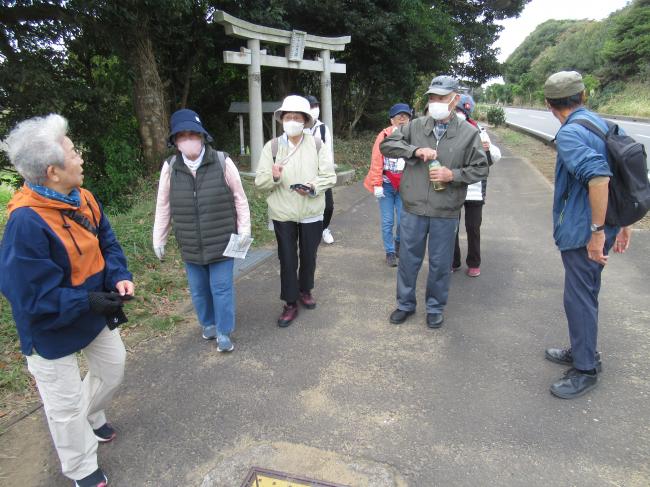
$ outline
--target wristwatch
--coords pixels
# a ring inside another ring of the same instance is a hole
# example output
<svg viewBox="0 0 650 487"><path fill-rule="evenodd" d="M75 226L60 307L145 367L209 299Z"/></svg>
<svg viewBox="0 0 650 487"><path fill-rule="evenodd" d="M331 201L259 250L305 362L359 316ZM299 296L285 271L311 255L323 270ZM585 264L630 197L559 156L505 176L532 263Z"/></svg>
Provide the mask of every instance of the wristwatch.
<svg viewBox="0 0 650 487"><path fill-rule="evenodd" d="M605 226L605 224L603 224L599 226L593 223L590 226L592 234L594 232L598 232L604 230Z"/></svg>

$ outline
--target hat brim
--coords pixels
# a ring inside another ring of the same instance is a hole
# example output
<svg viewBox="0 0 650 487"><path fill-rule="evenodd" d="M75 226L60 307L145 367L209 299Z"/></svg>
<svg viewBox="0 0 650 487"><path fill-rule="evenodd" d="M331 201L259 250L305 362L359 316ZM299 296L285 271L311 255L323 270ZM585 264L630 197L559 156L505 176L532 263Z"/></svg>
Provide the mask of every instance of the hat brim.
<svg viewBox="0 0 650 487"><path fill-rule="evenodd" d="M302 111L294 110L283 110L282 107L274 111L274 117L277 122L282 123L282 119L283 113L288 112L302 113L306 117L305 128L310 128L313 126L314 122L312 115L308 113Z"/></svg>
<svg viewBox="0 0 650 487"><path fill-rule="evenodd" d="M168 140L172 144L174 144L174 139L176 135L180 132L188 131L190 132L199 133L205 136L206 142L212 142L213 140L212 136L205 130L201 124L191 121L183 121L185 122L178 123L170 134Z"/></svg>
<svg viewBox="0 0 650 487"><path fill-rule="evenodd" d="M412 113L408 111L404 110L402 110L390 115L389 113L389 118L392 118L398 115L403 113L404 114L409 115L407 116L412 117Z"/></svg>
<svg viewBox="0 0 650 487"><path fill-rule="evenodd" d="M433 94L442 96L447 95L456 91L453 89L433 88L430 88L425 94Z"/></svg>

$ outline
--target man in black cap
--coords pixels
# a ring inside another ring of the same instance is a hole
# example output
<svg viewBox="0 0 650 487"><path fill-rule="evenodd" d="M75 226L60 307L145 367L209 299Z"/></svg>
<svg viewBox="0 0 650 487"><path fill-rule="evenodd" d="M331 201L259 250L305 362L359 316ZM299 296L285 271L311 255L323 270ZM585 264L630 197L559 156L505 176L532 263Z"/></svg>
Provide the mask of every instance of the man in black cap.
<svg viewBox="0 0 650 487"><path fill-rule="evenodd" d="M306 98L310 104L310 112L314 120L313 127L305 129L305 132L310 134L316 138L321 140L324 145L328 148L332 161L334 161L333 144L331 131L323 122L319 120L320 112L320 104L318 99L312 95L307 95ZM332 217L334 209L333 192L331 187L325 191L325 209L323 217L323 224L322 239L325 244L334 244L334 239L329 227Z"/></svg>
<svg viewBox="0 0 650 487"><path fill-rule="evenodd" d="M459 100L458 81L450 76L439 76L433 79L426 93L429 99L428 114L399 127L381 143L380 150L386 157L403 158L406 162L400 185L400 190L403 206L400 231L400 247L397 289L397 308L390 316L390 323L401 324L416 311L416 282L428 242L429 266L426 293L427 327L438 328L443 324L443 311L447 301L455 238L460 210L465 200L468 185L486 179L488 175L488 162L477 130L463 120L456 117L454 109Z"/></svg>
<svg viewBox="0 0 650 487"><path fill-rule="evenodd" d="M574 71L563 71L552 75L545 81L544 92L547 107L562 125L556 136L557 157L553 214L554 239L561 254L565 272L564 305L568 323L571 346L563 349L551 348L546 350L545 357L550 361L571 366L561 379L552 384L550 391L555 396L568 399L580 396L596 387L599 373L602 369L600 355L597 351L598 301L602 271L608 260L607 252L614 246L615 252L624 252L629 246L631 230L627 228L620 229L605 224L608 196L609 179L612 174L608 162L607 149L603 140L580 123L585 121L594 125L604 133L608 131L606 121L584 108L585 90L581 75Z"/></svg>

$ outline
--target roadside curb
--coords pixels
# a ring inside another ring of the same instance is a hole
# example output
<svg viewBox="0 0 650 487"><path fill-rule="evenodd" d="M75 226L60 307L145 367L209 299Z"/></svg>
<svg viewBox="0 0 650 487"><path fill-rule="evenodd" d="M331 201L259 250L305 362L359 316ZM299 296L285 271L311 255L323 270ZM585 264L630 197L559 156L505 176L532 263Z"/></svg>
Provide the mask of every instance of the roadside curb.
<svg viewBox="0 0 650 487"><path fill-rule="evenodd" d="M645 123L650 123L650 118L646 117L620 115L603 113L597 112L593 112L602 118L618 120L638 122ZM544 112L548 110L544 108L523 106L517 106L495 105L485 104L488 106L496 106L502 108L509 108L530 110L534 110Z"/></svg>

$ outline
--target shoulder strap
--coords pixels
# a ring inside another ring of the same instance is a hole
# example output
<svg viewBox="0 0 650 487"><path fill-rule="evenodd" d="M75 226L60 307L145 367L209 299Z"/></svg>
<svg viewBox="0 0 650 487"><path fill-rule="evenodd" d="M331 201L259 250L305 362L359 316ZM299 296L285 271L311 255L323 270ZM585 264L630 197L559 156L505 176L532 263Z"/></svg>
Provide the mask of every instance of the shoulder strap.
<svg viewBox="0 0 650 487"><path fill-rule="evenodd" d="M97 237L99 232L98 228L91 223L86 217L72 209L61 209L60 212L63 215L74 221L96 237ZM93 219L95 219L94 212L93 214Z"/></svg>
<svg viewBox="0 0 650 487"><path fill-rule="evenodd" d="M606 136L601 129L594 124L588 120L584 119L576 119L569 122L570 123L574 123L582 126L590 131L606 142Z"/></svg>
<svg viewBox="0 0 650 487"><path fill-rule="evenodd" d="M326 142L326 127L324 123L320 125L319 124L320 135L320 139L322 142Z"/></svg>
<svg viewBox="0 0 650 487"><path fill-rule="evenodd" d="M176 159L176 155L173 155L169 157L166 162L167 162L170 168L170 170L172 170Z"/></svg>
<svg viewBox="0 0 650 487"><path fill-rule="evenodd" d="M227 156L224 152L220 151L215 151L217 152L217 156L221 166L222 171L224 174L225 176L225 160Z"/></svg>
<svg viewBox="0 0 650 487"><path fill-rule="evenodd" d="M271 140L271 146L273 162L275 163L278 151L278 137L276 137Z"/></svg>

